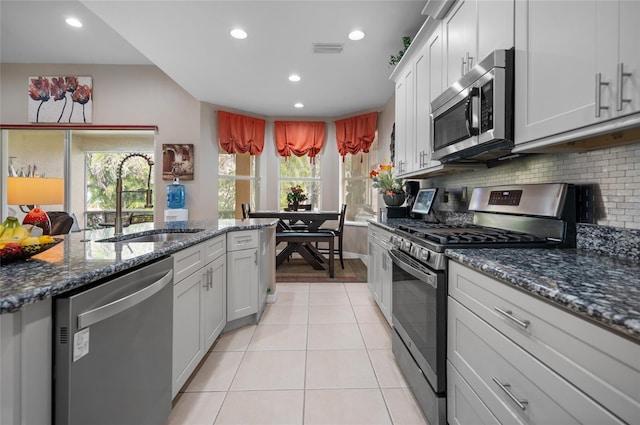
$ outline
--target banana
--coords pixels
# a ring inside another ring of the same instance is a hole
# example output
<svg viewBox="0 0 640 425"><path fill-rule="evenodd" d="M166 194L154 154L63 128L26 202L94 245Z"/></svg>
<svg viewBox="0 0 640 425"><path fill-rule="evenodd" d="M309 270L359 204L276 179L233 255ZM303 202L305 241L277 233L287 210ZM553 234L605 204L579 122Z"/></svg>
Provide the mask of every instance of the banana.
<svg viewBox="0 0 640 425"><path fill-rule="evenodd" d="M30 232L24 227L20 225L19 225L14 229L13 239L17 239L19 241L25 239L30 236Z"/></svg>
<svg viewBox="0 0 640 425"><path fill-rule="evenodd" d="M5 229L0 237L2 241L14 239L13 238L16 227L20 226L20 224L16 217L10 216L1 224L5 227Z"/></svg>
<svg viewBox="0 0 640 425"><path fill-rule="evenodd" d="M40 244L39 237L25 237L20 243L21 246L34 245L38 245Z"/></svg>

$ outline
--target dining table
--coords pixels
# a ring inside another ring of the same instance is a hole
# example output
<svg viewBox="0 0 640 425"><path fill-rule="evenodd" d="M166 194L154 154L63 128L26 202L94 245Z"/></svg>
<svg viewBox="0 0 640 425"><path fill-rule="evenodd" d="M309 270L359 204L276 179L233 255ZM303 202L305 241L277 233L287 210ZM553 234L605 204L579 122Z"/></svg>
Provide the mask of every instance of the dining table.
<svg viewBox="0 0 640 425"><path fill-rule="evenodd" d="M304 232L311 233L315 232L327 221L338 220L340 216L339 211L312 211L308 210L292 211L277 211L252 211L248 214L250 218L277 218L278 222L276 236L276 243L278 240L278 232L282 235L289 235L293 232ZM294 242L288 242L286 247L277 254L276 261L276 268L290 257L293 253L298 252L315 270L323 270L333 259L327 260L312 242L304 242L296 241Z"/></svg>

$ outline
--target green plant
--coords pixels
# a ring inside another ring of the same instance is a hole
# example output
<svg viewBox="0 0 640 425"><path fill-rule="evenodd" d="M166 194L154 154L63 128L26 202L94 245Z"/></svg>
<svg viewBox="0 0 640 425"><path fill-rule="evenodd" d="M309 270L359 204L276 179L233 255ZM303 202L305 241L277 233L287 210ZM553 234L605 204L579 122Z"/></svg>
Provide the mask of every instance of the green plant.
<svg viewBox="0 0 640 425"><path fill-rule="evenodd" d="M373 181L372 187L378 190L381 194L385 195L399 194L404 193L404 180L394 177L393 172L394 165L391 163L387 164L385 159L379 166L379 170L374 169L370 171L370 177Z"/></svg>
<svg viewBox="0 0 640 425"><path fill-rule="evenodd" d="M289 204L298 203L307 200L307 197L302 186L298 184L291 187L289 192L287 194L287 201Z"/></svg>
<svg viewBox="0 0 640 425"><path fill-rule="evenodd" d="M409 36L403 36L402 39L404 48L398 52L398 55L391 55L390 57L389 64L393 66L394 66L398 63L399 63L407 49L410 45L411 44L411 40Z"/></svg>

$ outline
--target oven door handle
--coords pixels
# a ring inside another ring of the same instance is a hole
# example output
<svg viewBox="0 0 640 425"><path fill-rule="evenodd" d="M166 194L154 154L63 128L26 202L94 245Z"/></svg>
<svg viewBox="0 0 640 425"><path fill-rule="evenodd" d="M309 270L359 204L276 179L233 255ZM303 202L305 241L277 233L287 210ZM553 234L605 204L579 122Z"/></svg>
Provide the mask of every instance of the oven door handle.
<svg viewBox="0 0 640 425"><path fill-rule="evenodd" d="M389 250L388 252L394 263L399 267L417 278L421 281L427 284L437 290L437 278L435 274L427 273L421 270L419 270L406 263L403 259L394 252L394 250Z"/></svg>

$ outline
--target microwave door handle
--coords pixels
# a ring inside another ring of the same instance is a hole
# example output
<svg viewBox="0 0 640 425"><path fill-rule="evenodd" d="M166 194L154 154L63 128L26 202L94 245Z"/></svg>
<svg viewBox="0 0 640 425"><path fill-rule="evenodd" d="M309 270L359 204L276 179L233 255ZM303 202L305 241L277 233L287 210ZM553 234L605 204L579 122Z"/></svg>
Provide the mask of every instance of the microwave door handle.
<svg viewBox="0 0 640 425"><path fill-rule="evenodd" d="M471 89L467 99L465 110L465 114L468 133L471 137L479 134L478 128L473 126L473 98L478 96L479 91L477 87Z"/></svg>

